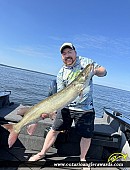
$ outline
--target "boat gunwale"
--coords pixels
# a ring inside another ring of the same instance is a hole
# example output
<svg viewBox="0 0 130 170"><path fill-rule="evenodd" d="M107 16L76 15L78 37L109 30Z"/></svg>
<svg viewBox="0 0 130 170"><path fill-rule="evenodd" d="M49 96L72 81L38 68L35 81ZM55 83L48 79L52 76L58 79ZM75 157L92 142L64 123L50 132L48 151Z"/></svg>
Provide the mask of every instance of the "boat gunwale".
<svg viewBox="0 0 130 170"><path fill-rule="evenodd" d="M114 114L109 112L108 110L107 112L108 109L112 111L110 112L113 112L115 110L111 108L108 108L104 107L103 109L105 113L116 120L120 123L124 125L129 129L130 129L130 120L126 117L125 116L123 117L121 116L122 114L120 116L118 115L114 115ZM115 112L116 112L117 111L115 111Z"/></svg>

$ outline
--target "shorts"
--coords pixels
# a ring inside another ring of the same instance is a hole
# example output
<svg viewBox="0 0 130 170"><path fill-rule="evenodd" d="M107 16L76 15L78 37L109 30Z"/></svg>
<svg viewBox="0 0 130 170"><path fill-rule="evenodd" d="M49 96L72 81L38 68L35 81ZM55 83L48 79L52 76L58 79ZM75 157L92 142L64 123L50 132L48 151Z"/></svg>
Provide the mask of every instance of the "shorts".
<svg viewBox="0 0 130 170"><path fill-rule="evenodd" d="M70 130L73 120L74 120L75 124L76 131L81 137L88 138L92 138L94 129L94 125L95 113L94 109L86 111L80 111L70 110L66 108L65 108L60 111L62 112L57 113L57 115L53 124L52 129L56 131Z"/></svg>

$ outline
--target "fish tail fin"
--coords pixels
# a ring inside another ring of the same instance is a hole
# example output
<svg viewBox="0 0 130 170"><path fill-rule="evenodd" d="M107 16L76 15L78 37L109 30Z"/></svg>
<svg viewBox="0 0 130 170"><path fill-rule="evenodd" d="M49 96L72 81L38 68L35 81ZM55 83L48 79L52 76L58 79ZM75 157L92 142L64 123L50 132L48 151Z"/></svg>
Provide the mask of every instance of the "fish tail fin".
<svg viewBox="0 0 130 170"><path fill-rule="evenodd" d="M14 124L3 124L5 125L0 125L9 131L10 133L8 138L8 142L9 148L12 147L13 143L14 144L18 137L19 133L15 132L14 128Z"/></svg>

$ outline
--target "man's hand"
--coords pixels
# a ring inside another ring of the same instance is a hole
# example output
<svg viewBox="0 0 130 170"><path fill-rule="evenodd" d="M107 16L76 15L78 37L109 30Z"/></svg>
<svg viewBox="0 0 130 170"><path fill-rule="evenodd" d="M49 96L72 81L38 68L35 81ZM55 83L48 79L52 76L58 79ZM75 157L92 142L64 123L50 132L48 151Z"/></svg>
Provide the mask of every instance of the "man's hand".
<svg viewBox="0 0 130 170"><path fill-rule="evenodd" d="M94 71L94 75L99 76L97 77L102 77L106 75L107 73L106 69L105 68L101 66L102 67L95 68Z"/></svg>
<svg viewBox="0 0 130 170"><path fill-rule="evenodd" d="M47 118L51 118L49 119L54 120L56 116L57 112L53 112L48 114L46 113L44 113L40 116L44 119Z"/></svg>
<svg viewBox="0 0 130 170"><path fill-rule="evenodd" d="M57 112L55 111L56 112L49 113L49 118L52 120L54 120L56 116Z"/></svg>

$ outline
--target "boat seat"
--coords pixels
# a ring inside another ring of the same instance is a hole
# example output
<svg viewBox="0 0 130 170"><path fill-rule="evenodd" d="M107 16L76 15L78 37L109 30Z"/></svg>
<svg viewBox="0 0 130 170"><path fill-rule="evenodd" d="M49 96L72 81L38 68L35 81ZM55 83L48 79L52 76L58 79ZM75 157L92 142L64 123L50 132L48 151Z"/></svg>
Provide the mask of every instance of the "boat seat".
<svg viewBox="0 0 130 170"><path fill-rule="evenodd" d="M115 133L115 131L110 125L106 124L95 124L94 127L94 134L98 135L111 136Z"/></svg>
<svg viewBox="0 0 130 170"><path fill-rule="evenodd" d="M3 107L4 108L0 108L0 121L4 121L2 120L9 122L18 122L23 118L19 115L17 115L17 110L23 106L18 104L12 104L14 105Z"/></svg>

